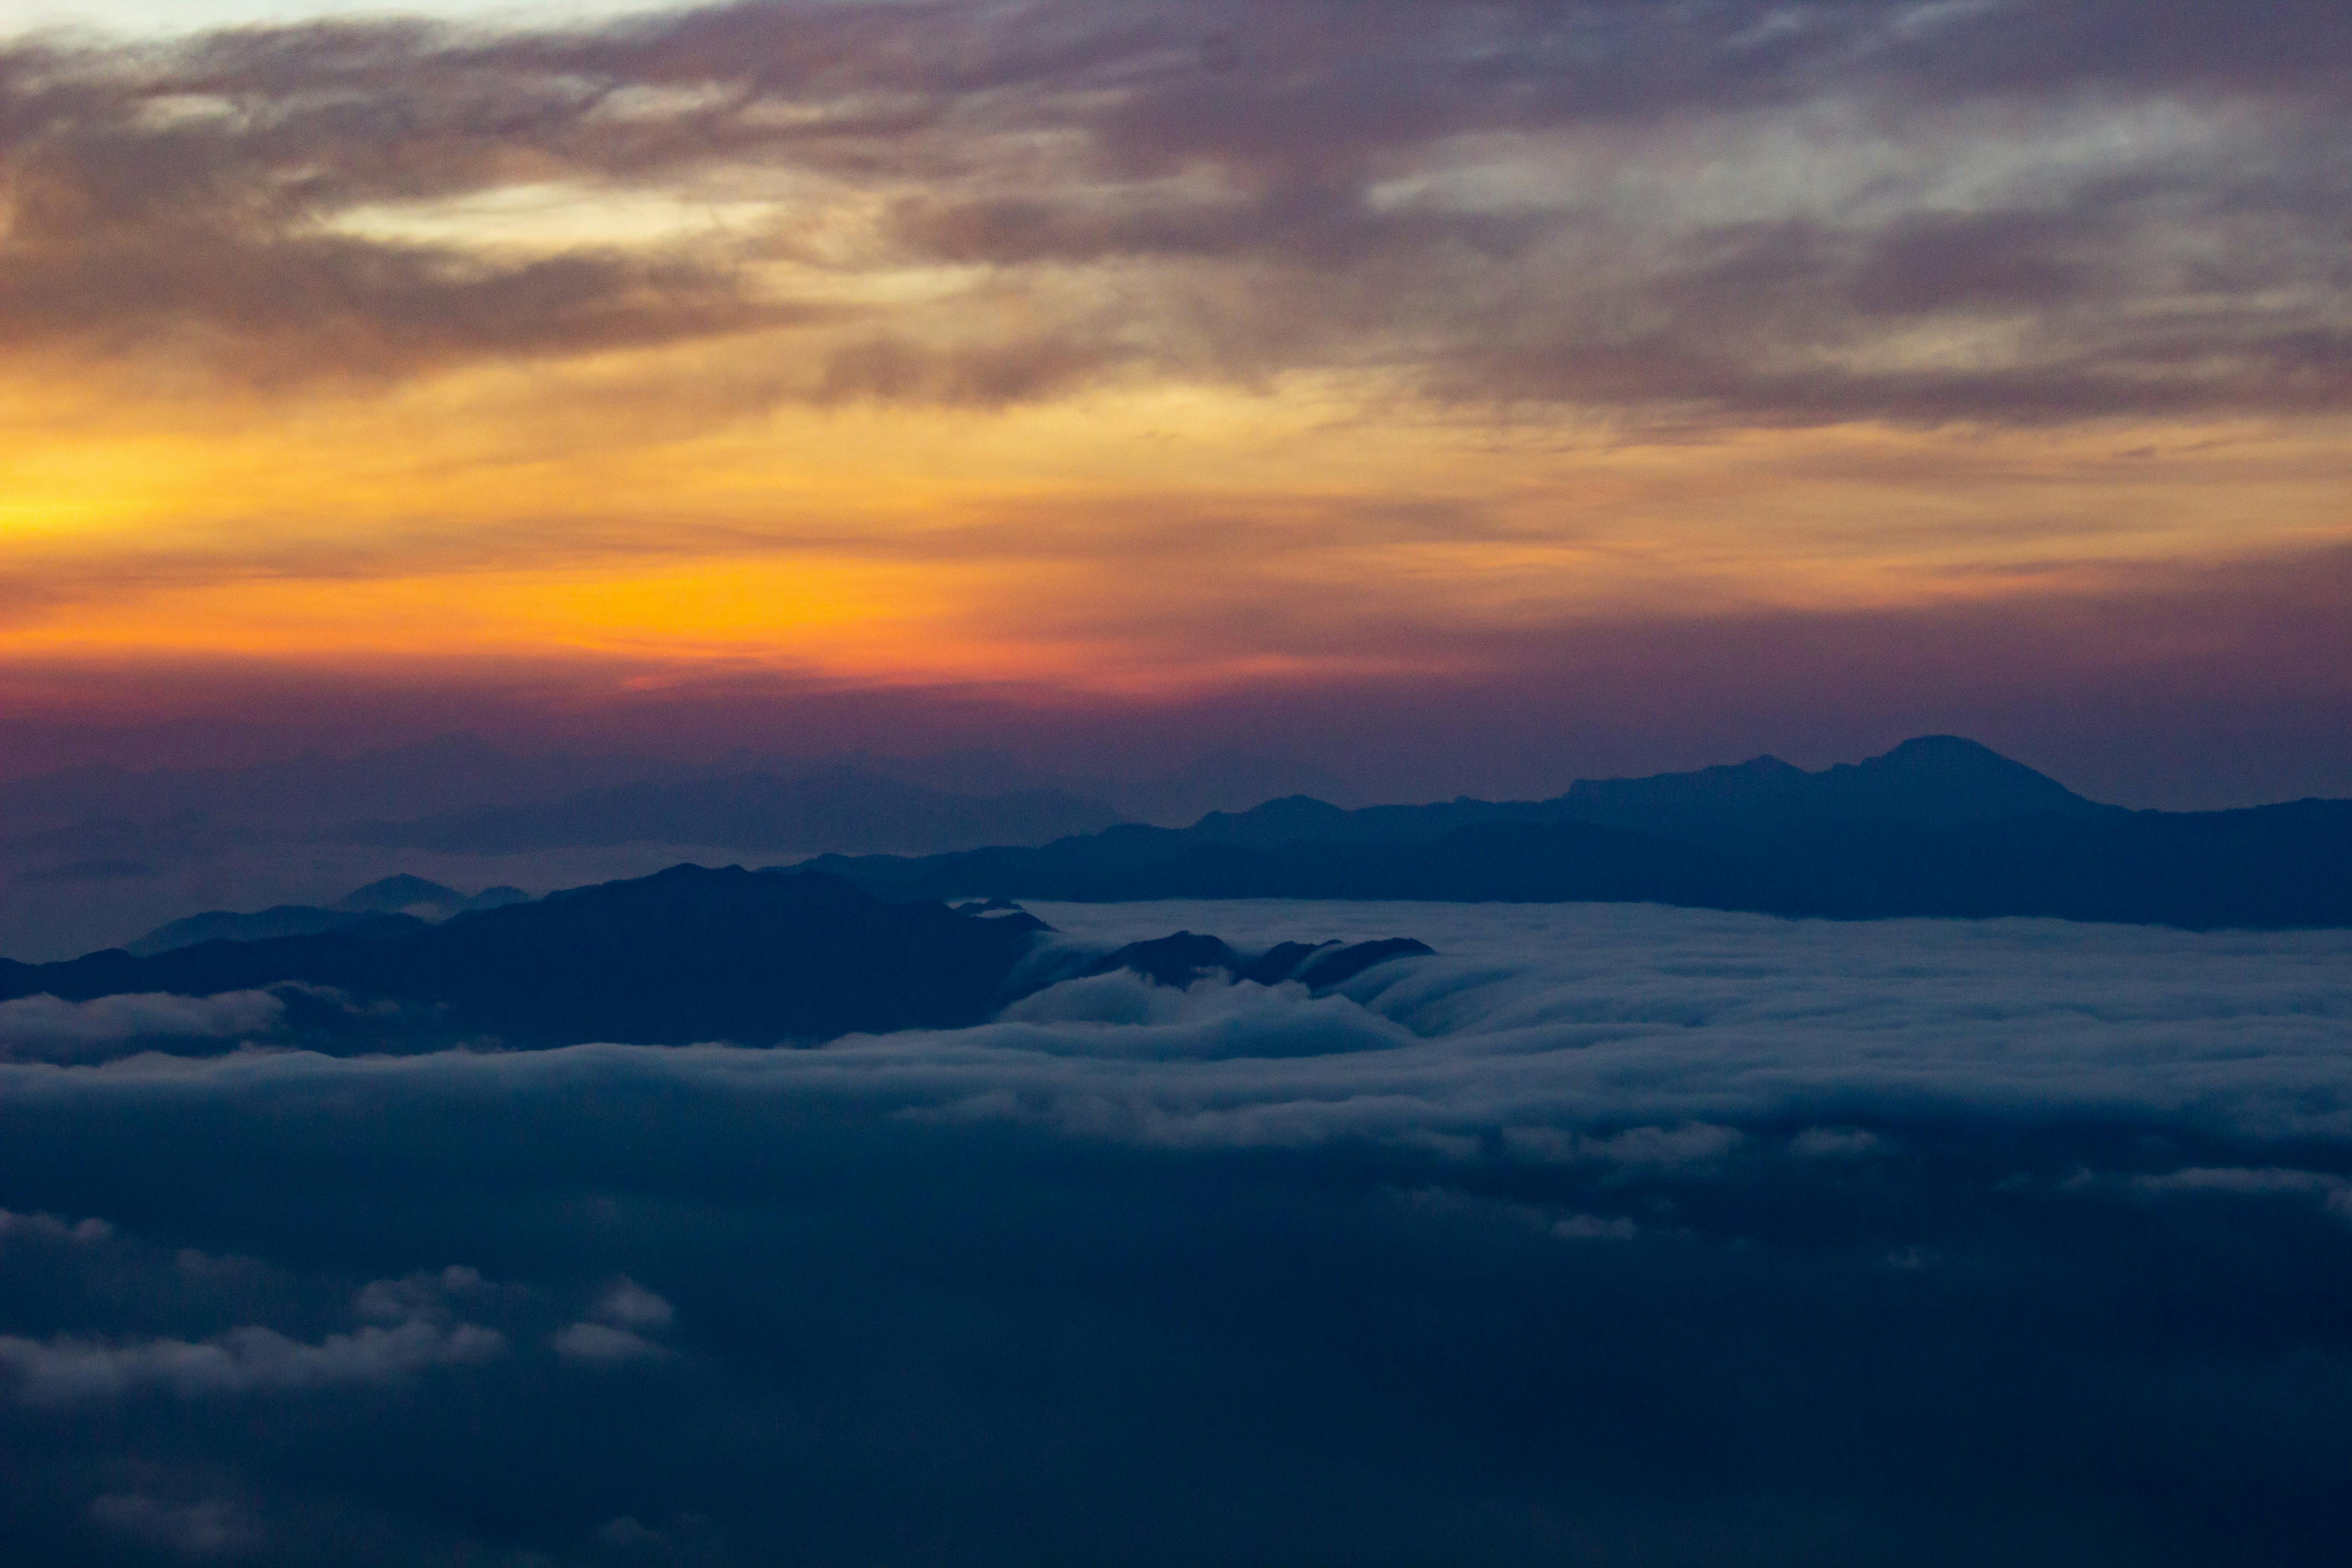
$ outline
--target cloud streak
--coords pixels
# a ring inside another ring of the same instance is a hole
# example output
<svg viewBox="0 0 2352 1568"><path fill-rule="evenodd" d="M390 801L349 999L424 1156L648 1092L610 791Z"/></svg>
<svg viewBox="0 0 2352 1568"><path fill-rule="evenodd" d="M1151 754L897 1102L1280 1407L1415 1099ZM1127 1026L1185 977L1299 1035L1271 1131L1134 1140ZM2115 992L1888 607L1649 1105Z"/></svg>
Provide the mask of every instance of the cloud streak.
<svg viewBox="0 0 2352 1568"><path fill-rule="evenodd" d="M199 1344L167 1339L110 1344L63 1338L43 1343L16 1336L0 1337L0 1361L17 1379L17 1397L34 1405L68 1405L112 1399L156 1387L185 1398L312 1390L352 1384L382 1384L430 1368L478 1363L500 1354L505 1343L497 1331L465 1323L446 1331L413 1321L392 1329L370 1325L310 1345L263 1326L242 1327Z"/></svg>
<svg viewBox="0 0 2352 1568"><path fill-rule="evenodd" d="M129 49L17 43L0 66L10 244L0 279L0 327L20 344L213 353L263 378L405 375L472 358L573 353L805 328L770 397L1005 404L1137 373L1247 382L1299 372L1363 374L1442 405L1578 406L1644 420L2040 423L2120 416L2340 410L2351 392L2340 160L2346 25L2335 8L2276 0L2233 17L2073 0L1980 7L1580 5L1086 5L1045 0L1019 5L739 4L588 30L487 34L411 24L313 24ZM564 191L612 237L526 256L464 205L514 190ZM650 199L739 216L671 235L627 214ZM911 296L887 279L937 276Z"/></svg>
<svg viewBox="0 0 2352 1568"><path fill-rule="evenodd" d="M0 1003L0 1058L58 1060L92 1059L120 1054L142 1042L227 1041L265 1038L278 1032L287 1014L283 999L267 991L228 993L201 998L163 994L132 994L72 1004L44 994Z"/></svg>

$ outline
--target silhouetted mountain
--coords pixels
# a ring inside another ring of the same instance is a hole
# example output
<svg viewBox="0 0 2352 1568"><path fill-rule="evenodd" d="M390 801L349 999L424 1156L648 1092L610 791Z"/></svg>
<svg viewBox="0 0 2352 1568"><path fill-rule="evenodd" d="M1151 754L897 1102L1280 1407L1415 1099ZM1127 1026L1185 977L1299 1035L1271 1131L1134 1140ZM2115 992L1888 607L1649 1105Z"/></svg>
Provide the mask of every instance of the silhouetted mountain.
<svg viewBox="0 0 2352 1568"><path fill-rule="evenodd" d="M1191 815L1332 782L1305 765L1255 757L1220 756L1150 780L1065 778L1003 753L978 751L908 759L844 753L830 759L740 751L724 758L515 752L462 734L348 758L312 754L248 766L146 769L84 765L0 782L0 952L59 958L204 910L324 906L321 876L354 884L392 871L420 870L445 881L467 875L546 886L635 875L681 858L671 847L706 847L713 859L776 858L826 851L928 854L993 844L1035 844L1190 804ZM401 864L445 849L473 865Z"/></svg>
<svg viewBox="0 0 2352 1568"><path fill-rule="evenodd" d="M412 875L403 874L381 879L353 891L329 907L279 905L256 912L208 911L165 923L129 944L125 950L135 957L147 957L211 941L252 942L281 937L310 935L367 924L372 935L405 934L405 930L470 910L496 909L530 901L530 894L512 887L493 887L469 898L455 889ZM404 914L422 917L403 925L383 921L381 917Z"/></svg>
<svg viewBox="0 0 2352 1568"><path fill-rule="evenodd" d="M278 905L257 912L207 911L165 923L127 945L125 952L142 959L213 941L248 942L284 937L317 935L372 917L346 910L299 905Z"/></svg>
<svg viewBox="0 0 2352 1568"><path fill-rule="evenodd" d="M2033 915L2198 926L2352 925L2352 802L2309 802L2220 814L2135 813L2086 801L2040 773L1964 740L1929 736L1867 762L1810 773L1770 758L1688 773L1580 784L1549 802L1457 802L1347 811L1307 798L1287 798L1175 831L1129 826L1033 849L997 848L920 858L829 857L809 863L892 897L989 896L1100 901L1184 897L1266 897L1544 901L1627 900L1835 917Z"/></svg>
<svg viewBox="0 0 2352 1568"><path fill-rule="evenodd" d="M2084 813L2104 809L2030 767L2009 759L1975 742L1954 736L1927 736L1906 741L1887 752L1856 764L1837 764L1810 778L1809 787L1824 810L1840 815L1868 816L1937 826L2019 817L2040 813Z"/></svg>
<svg viewBox="0 0 2352 1568"><path fill-rule="evenodd" d="M404 872L372 882L338 900L331 908L340 911L366 912L397 912L423 905L454 913L467 904L467 898L453 888Z"/></svg>
<svg viewBox="0 0 2352 1568"><path fill-rule="evenodd" d="M1251 803L1290 795L1336 795L1347 793L1346 786L1325 769L1292 759L1221 751L1164 775L1136 781L1100 781L1094 791L1118 807L1129 819L1154 824L1188 823L1212 811L1236 809Z"/></svg>
<svg viewBox="0 0 2352 1568"><path fill-rule="evenodd" d="M1251 963L1213 938L1176 937L1093 963L1075 952L1062 967L1027 965L1044 924L1024 911L960 912L935 902L886 903L837 879L816 874L759 875L685 866L648 878L556 893L535 902L458 915L435 927L404 915L368 915L333 931L247 942L215 940L145 957L117 950L39 966L0 961L0 1001L46 993L72 1002L125 994L205 995L276 987L320 1043L340 1028L352 1045L376 1049L446 1046L454 1037L528 1047L597 1040L646 1043L822 1041L847 1034L980 1023L1013 998L1073 973L1129 967L1178 984L1214 968L1239 976ZM1375 963L1424 948L1393 942L1304 950L1309 962L1283 964L1281 977L1334 985ZM365 1005L343 1008L320 988Z"/></svg>
<svg viewBox="0 0 2352 1568"><path fill-rule="evenodd" d="M829 760L833 766L956 795L992 795L1045 792L1106 803L1123 819L1167 826L1190 823L1210 811L1240 809L1275 796L1301 793L1327 795L1348 794L1347 786L1324 769L1295 760L1228 751L1213 753L1170 772L1138 779L1041 772L1002 752L968 750L917 758L893 757L861 752L842 754ZM759 770L797 776L807 770L769 765Z"/></svg>
<svg viewBox="0 0 2352 1568"><path fill-rule="evenodd" d="M119 951L47 965L0 964L0 995L48 993L72 1001L136 991L204 995L291 982L432 1009L438 1030L524 1045L596 1039L660 1043L723 1038L753 1043L826 1038L852 1031L969 1025L985 1016L1040 926L1026 915L960 916L938 905L887 905L836 879L681 867L652 878L572 890L524 905L466 914L392 940L367 940L344 931L258 942L212 942L142 959Z"/></svg>
<svg viewBox="0 0 2352 1568"><path fill-rule="evenodd" d="M1871 826L1947 829L2046 813L2073 817L2121 811L2084 799L2049 778L1969 740L1923 736L1878 757L1811 774L1767 755L1733 766L1634 779L1580 782L1544 808L1584 820L1675 837L1744 852L1785 853L1792 840L1835 839Z"/></svg>
<svg viewBox="0 0 2352 1568"><path fill-rule="evenodd" d="M1463 901L1651 901L1756 909L1775 897L1780 879L1765 864L1674 840L1580 823L1501 820L1463 827L1427 840L1295 841L1266 848L1190 838L1180 831L1128 829L1033 850L995 849L916 859L825 857L810 867L849 878L887 898L950 897L979 892L1013 898L1092 901L1246 897Z"/></svg>
<svg viewBox="0 0 2352 1568"><path fill-rule="evenodd" d="M512 753L469 735L448 735L416 744L343 758L314 754L243 767L132 770L100 763L0 783L0 821L22 829L60 826L102 816L143 826L190 814L312 828L369 816L410 817L479 805L543 799L624 781L688 776L694 767L658 758Z"/></svg>
<svg viewBox="0 0 2352 1568"><path fill-rule="evenodd" d="M988 797L960 796L842 768L793 779L761 773L671 783L630 784L526 806L480 808L404 823L369 823L349 829L349 839L372 845L473 853L509 853L526 849L644 842L713 845L744 848L802 848L824 844L922 852L983 842L1034 843L1108 826L1119 819L1109 806L1044 791Z"/></svg>
<svg viewBox="0 0 2352 1568"><path fill-rule="evenodd" d="M184 812L144 824L115 816L88 816L60 826L44 827L0 841L0 862L18 868L16 878L41 883L89 879L74 874L74 868L123 862L142 866L142 871L117 874L154 875L152 863L230 851L256 837L252 830L226 826L202 813Z"/></svg>

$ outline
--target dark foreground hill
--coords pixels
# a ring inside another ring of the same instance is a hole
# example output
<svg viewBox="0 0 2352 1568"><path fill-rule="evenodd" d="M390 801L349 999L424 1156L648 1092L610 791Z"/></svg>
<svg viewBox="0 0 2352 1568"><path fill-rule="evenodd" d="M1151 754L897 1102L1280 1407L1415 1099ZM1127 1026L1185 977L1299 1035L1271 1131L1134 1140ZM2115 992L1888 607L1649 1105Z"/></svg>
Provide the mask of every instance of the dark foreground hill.
<svg viewBox="0 0 2352 1568"><path fill-rule="evenodd" d="M2086 801L2042 774L1965 740L1930 736L1862 763L1808 773L1770 758L1690 773L1583 784L1548 802L1469 801L1350 811L1297 796L1174 830L1129 826L1033 849L1000 848L917 858L828 857L806 863L893 898L980 896L1106 901L1184 897L1270 897L1519 901L1635 901L1836 918L2042 916L2202 928L2352 925L2352 802L2307 801L2240 811L2192 814L2135 812Z"/></svg>
<svg viewBox="0 0 2352 1568"><path fill-rule="evenodd" d="M119 949L37 966L0 961L0 1002L46 994L71 1003L121 995L208 996L275 988L310 1044L365 1049L436 1048L459 1039L529 1047L593 1040L656 1044L724 1040L745 1044L814 1043L848 1034L977 1025L1021 995L1073 974L1130 967L1164 982L1184 983L1214 971L1268 983L1294 977L1313 987L1339 984L1374 963L1425 949L1410 942L1312 947L1296 943L1251 958L1185 933L1179 943L1209 944L1180 976L1152 943L1092 961L1083 952L1040 959L1041 921L1019 910L953 910L937 901L887 902L824 874L767 875L681 866L653 877L555 893L534 902L468 912L430 927L407 916L378 916L381 924L254 942L212 941L142 958Z"/></svg>

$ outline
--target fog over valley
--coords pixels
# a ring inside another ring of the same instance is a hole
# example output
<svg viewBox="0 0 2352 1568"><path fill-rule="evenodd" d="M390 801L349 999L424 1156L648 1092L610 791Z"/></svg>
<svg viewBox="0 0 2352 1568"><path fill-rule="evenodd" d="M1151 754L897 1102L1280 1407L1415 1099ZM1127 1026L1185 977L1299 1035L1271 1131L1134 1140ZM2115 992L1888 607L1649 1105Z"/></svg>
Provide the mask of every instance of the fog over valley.
<svg viewBox="0 0 2352 1568"><path fill-rule="evenodd" d="M2352 936L2203 934L2028 921L1838 924L1639 907L1251 903L1049 908L1055 948L1094 952L1182 926L1252 949L1281 936L1421 933L1438 953L1381 963L1328 992L1206 977L1178 989L1124 970L1061 983L978 1027L845 1038L817 1051L612 1047L333 1059L226 997L208 1019L0 1004L16 1065L0 1068L0 1309L9 1512L29 1562L146 1561L153 1551L256 1562L1095 1561L1108 1540L1132 1562L1786 1562L2134 1563L2311 1560L2341 1528L2352 1222ZM23 1059L74 1033L183 1034L197 1023L259 1048L69 1068Z"/></svg>

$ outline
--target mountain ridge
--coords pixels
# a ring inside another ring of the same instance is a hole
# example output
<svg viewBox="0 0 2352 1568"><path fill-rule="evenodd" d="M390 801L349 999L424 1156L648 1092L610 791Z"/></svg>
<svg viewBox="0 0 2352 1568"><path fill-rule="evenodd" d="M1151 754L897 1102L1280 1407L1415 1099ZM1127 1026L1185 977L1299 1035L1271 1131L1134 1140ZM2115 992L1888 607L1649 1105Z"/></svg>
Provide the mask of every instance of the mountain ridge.
<svg viewBox="0 0 2352 1568"><path fill-rule="evenodd" d="M115 948L47 965L0 960L0 1003L42 995L79 1004L110 996L269 993L304 1028L306 1045L353 1051L405 1051L478 1043L528 1049L593 1040L657 1045L723 1040L747 1045L814 1044L848 1035L970 1026L1059 980L1131 967L1152 977L1152 947L1103 957L1077 947L1039 952L1049 928L1024 910L954 910L932 900L888 901L823 873L767 875L681 865L652 876L566 889L533 901L461 912L435 926L401 914L366 916L341 930L245 942L217 939L143 957ZM1348 948L1293 943L1248 959L1216 942L1211 963L1174 983L1188 984L1213 967L1266 984L1292 977L1314 989L1340 984L1371 964L1428 949L1403 939Z"/></svg>
<svg viewBox="0 0 2352 1568"><path fill-rule="evenodd" d="M1506 901L1644 901L1797 916L1853 918L2039 916L2202 928L2352 925L2352 802L2302 802L2216 813L2137 812L2088 800L2040 773L1961 737L1926 735L1864 762L1808 773L1773 758L1636 779L1580 782L1549 801L1471 800L1351 810L1294 796L1236 814L1211 814L1187 830L1124 826L1032 848L999 847L927 858L824 856L803 863L894 897L986 896L1109 902L1175 897L1285 897Z"/></svg>

